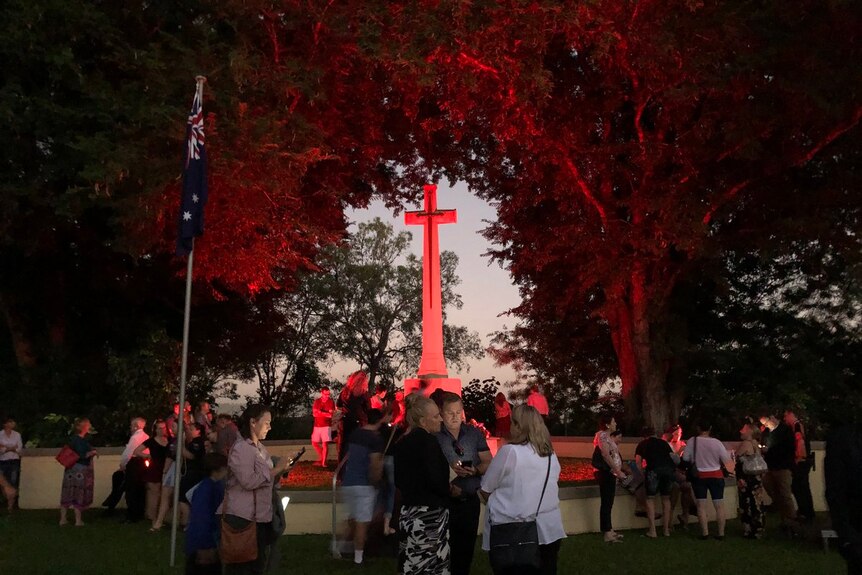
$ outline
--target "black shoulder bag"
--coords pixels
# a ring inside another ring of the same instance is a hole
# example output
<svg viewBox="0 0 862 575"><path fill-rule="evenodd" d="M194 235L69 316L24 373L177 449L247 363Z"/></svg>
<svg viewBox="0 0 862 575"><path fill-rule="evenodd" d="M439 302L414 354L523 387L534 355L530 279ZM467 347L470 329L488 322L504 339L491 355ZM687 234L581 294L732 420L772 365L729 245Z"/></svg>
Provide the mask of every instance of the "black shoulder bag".
<svg viewBox="0 0 862 575"><path fill-rule="evenodd" d="M506 523L490 526L490 544L489 557L491 566L494 571L509 569L514 567L538 569L541 565L540 558L537 519L549 478L551 463L551 455L548 455L548 466L545 481L536 514L532 521Z"/></svg>
<svg viewBox="0 0 862 575"><path fill-rule="evenodd" d="M692 459L687 469L687 477L690 483L699 478L699 471L697 467L697 461L696 457L697 451L697 436L692 439L694 443Z"/></svg>

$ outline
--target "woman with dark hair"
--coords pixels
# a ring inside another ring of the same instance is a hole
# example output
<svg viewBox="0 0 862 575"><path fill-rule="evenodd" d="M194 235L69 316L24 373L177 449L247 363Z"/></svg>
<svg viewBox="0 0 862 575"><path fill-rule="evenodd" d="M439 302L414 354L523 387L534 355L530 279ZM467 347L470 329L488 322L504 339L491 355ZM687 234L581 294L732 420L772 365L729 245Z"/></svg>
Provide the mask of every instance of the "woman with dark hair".
<svg viewBox="0 0 862 575"><path fill-rule="evenodd" d="M690 515L695 507L695 500L691 484L688 479L685 469L680 463L682 455L685 449L686 443L682 438L683 432L681 425L676 424L667 428L662 437L670 446L673 452L677 466L675 470L675 478L676 486L671 495L671 515L680 501L681 514L676 516L677 522L683 530L687 529Z"/></svg>
<svg viewBox="0 0 862 575"><path fill-rule="evenodd" d="M7 506L10 513L15 508L17 492L19 485L21 461L21 453L23 449L23 444L21 436L19 432L15 431L16 423L13 418L7 418L4 422L2 431L0 431L0 472L4 477L9 485L15 490L15 495L7 496Z"/></svg>
<svg viewBox="0 0 862 575"><path fill-rule="evenodd" d="M512 407L502 392L498 392L495 397L495 435L499 438L505 439L509 436L511 424Z"/></svg>
<svg viewBox="0 0 862 575"><path fill-rule="evenodd" d="M599 485L601 502L600 507L600 527L605 543L620 543L623 536L614 531L612 526L611 515L614 502L617 480L626 477L622 467L622 462L617 445L611 438L611 434L617 430L617 424L614 417L608 413L599 417L598 430L594 437L593 445L599 449L602 458L608 469L602 468L596 470L596 475Z"/></svg>
<svg viewBox="0 0 862 575"><path fill-rule="evenodd" d="M371 408L368 393L368 377L366 373L360 370L353 373L349 376L347 382L336 403L341 412L339 442L338 446L339 462L343 460L346 453L350 434L367 423L367 413Z"/></svg>
<svg viewBox="0 0 862 575"><path fill-rule="evenodd" d="M270 430L272 417L269 407L257 404L248 407L243 414L239 428L241 436L233 445L228 456L228 474L222 513L227 523L241 529L253 521L257 523L257 557L254 561L226 565L225 573L231 575L262 574L266 569L271 545L275 542L276 538L272 525L273 517L273 500L272 491L275 478L289 469L290 458L283 458L274 466L272 459L262 442Z"/></svg>
<svg viewBox="0 0 862 575"><path fill-rule="evenodd" d="M548 430L541 415L534 407L520 404L513 409L510 442L500 448L484 475L481 484L480 496L487 504L486 523L481 547L488 552L490 548L492 525L536 521L538 537L540 565L538 569L523 564L504 569L495 569L495 575L526 575L532 573L539 575L557 575L557 561L562 539L566 537L560 512L558 482L561 469L559 461L555 454Z"/></svg>
<svg viewBox="0 0 862 575"><path fill-rule="evenodd" d="M165 462L168 457L168 435L166 423L160 419L153 422L152 436L143 442L134 452L133 457L145 458L146 464L143 475L143 480L146 485L146 492L145 517L154 522L158 515L159 502L161 497L162 481Z"/></svg>
<svg viewBox="0 0 862 575"><path fill-rule="evenodd" d="M166 458L164 463L161 481L160 498L157 511L156 516L153 520L150 531L157 531L162 528L164 521L171 506L173 499L172 495L176 486L176 444L177 424L176 420L166 421L166 428L168 440ZM180 516L180 524L187 523L188 518Z"/></svg>
<svg viewBox="0 0 862 575"><path fill-rule="evenodd" d="M709 539L707 508L707 496L709 495L712 499L718 525L717 539L723 540L725 532L726 514L723 503L723 495L725 486L724 475L722 469L723 465L731 474L734 469L734 463L724 445L717 439L710 437L712 426L702 423L697 427L699 434L688 440L682 459L697 469L697 476L692 478L692 485L697 503L698 517L702 533L700 539Z"/></svg>
<svg viewBox="0 0 862 575"><path fill-rule="evenodd" d="M69 447L78 454L78 460L72 467L65 469L63 477L60 508L60 525L67 525L67 510L71 507L74 512L76 526L83 526L82 512L92 504L94 487L94 473L92 465L92 458L97 455L97 451L93 449L86 438L91 428L91 424L88 418L77 418L74 427L75 432L68 442Z"/></svg>

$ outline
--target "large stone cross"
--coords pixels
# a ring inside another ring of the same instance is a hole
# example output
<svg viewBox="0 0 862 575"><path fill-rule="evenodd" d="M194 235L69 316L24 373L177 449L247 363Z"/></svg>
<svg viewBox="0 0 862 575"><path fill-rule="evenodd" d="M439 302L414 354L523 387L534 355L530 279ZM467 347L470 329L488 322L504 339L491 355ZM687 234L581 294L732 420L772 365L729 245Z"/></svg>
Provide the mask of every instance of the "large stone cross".
<svg viewBox="0 0 862 575"><path fill-rule="evenodd" d="M457 222L457 210L438 210L437 205L437 186L433 184L424 185L424 211L409 211L405 213L405 224L410 225L422 225L424 229L423 264L423 293L422 336L423 348L417 376L421 379L448 377L443 348L442 309L439 246L437 230L438 225Z"/></svg>

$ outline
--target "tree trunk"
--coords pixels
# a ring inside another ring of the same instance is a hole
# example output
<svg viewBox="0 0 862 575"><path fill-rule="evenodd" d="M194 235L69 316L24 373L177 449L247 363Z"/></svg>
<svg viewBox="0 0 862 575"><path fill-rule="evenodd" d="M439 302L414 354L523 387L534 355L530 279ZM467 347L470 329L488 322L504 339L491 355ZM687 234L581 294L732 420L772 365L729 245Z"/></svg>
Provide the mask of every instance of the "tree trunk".
<svg viewBox="0 0 862 575"><path fill-rule="evenodd" d="M24 371L28 371L36 366L37 361L32 340L27 336L26 322L17 311L13 300L12 302L7 294L0 294L0 307L12 340L15 356L20 370Z"/></svg>
<svg viewBox="0 0 862 575"><path fill-rule="evenodd" d="M653 427L659 432L663 430L678 417L678 402L672 400L666 389L668 362L657 356L654 349L656 337L651 320L653 310L659 309L664 303L648 296L646 274L642 266L638 266L631 274L628 285L609 290L607 318L610 326L613 344L617 355L622 386L622 393L626 408L625 420L630 427L641 424Z"/></svg>
<svg viewBox="0 0 862 575"><path fill-rule="evenodd" d="M21 312L20 307L15 305L15 301L6 294L0 293L0 312L3 316L11 339L18 369L20 385L9 397L4 398L7 402L18 405L18 415L22 417L29 413L36 411L39 402L37 389L34 384L35 371L38 361L34 343L29 334L26 318Z"/></svg>

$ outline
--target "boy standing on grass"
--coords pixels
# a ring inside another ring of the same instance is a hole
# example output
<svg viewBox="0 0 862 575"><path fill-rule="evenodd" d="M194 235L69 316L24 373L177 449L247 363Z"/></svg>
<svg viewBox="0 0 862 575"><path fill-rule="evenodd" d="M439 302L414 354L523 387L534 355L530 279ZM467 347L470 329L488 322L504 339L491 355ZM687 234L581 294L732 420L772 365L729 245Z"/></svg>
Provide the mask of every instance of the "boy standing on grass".
<svg viewBox="0 0 862 575"><path fill-rule="evenodd" d="M381 425L387 422L380 410L372 409L367 413L367 423L350 435L347 451L348 457L344 470L342 487L349 510L349 523L354 549L354 562L361 565L364 560L364 550L368 526L372 520L375 510L377 498L377 490L375 486L382 479L384 444L379 432Z"/></svg>
<svg viewBox="0 0 862 575"><path fill-rule="evenodd" d="M217 551L219 536L219 517L216 513L224 497L224 479L227 474L228 459L224 454L215 452L204 455L203 463L207 477L201 481L195 490L192 498L190 517L186 535L186 575L220 575L222 570Z"/></svg>

